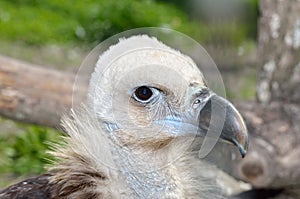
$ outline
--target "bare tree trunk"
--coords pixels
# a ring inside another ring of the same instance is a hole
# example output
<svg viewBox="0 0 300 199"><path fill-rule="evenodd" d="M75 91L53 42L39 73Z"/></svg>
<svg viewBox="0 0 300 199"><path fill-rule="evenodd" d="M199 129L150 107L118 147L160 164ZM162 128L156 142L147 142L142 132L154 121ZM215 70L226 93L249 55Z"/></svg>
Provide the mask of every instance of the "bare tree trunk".
<svg viewBox="0 0 300 199"><path fill-rule="evenodd" d="M257 91L257 97L259 101L265 104L277 100L284 102L293 102L300 103L300 0L260 0L260 7L261 15L259 23L258 52L259 64L260 68L259 73L259 79Z"/></svg>
<svg viewBox="0 0 300 199"><path fill-rule="evenodd" d="M257 98L259 103L255 102L239 103L238 107L244 115L251 135L249 152L245 159L238 164L235 175L257 187L282 187L288 190L291 188L300 190L300 0L260 0L260 7L261 15L259 23L258 51L259 73L259 80L257 88ZM298 195L291 198L299 198L299 192Z"/></svg>
<svg viewBox="0 0 300 199"><path fill-rule="evenodd" d="M2 56L0 56L0 115L16 120L18 120L23 122L37 124L54 127L58 127L60 122L60 118L64 112L68 110L71 106L72 88L74 80L74 76L69 74L65 74L61 72L47 69L22 62L17 60Z"/></svg>

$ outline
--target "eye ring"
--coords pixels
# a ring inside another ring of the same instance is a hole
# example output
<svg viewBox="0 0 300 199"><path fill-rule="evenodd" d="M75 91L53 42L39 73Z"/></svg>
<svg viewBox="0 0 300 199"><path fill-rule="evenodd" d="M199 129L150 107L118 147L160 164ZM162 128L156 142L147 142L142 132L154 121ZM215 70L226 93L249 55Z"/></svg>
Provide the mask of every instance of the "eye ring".
<svg viewBox="0 0 300 199"><path fill-rule="evenodd" d="M135 90L134 95L135 99L142 102L146 102L150 100L153 95L153 93L152 89L146 86L143 86L139 87Z"/></svg>

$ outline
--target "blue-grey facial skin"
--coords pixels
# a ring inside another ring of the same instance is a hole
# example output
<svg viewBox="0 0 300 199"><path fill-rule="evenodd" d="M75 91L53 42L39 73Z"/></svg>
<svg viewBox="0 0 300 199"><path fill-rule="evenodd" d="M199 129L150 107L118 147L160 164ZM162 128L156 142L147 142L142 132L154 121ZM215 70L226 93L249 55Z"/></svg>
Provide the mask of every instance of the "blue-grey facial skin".
<svg viewBox="0 0 300 199"><path fill-rule="evenodd" d="M238 149L242 157L246 155L248 147L248 135L246 126L241 115L231 103L225 99L215 94L211 94L204 96L197 96L192 105L191 104L191 109L184 113L184 115L173 116L168 116L162 120L158 120L154 121L154 123L162 125L162 130L166 129L174 134L174 136L198 136L202 137L207 136L216 136L207 134L210 125L222 125L221 129L220 127L221 132L216 132L210 131L210 133L214 133L219 135L221 141L225 141L235 145ZM213 111L212 104L214 105L215 112ZM214 120L212 120L212 114L214 114ZM197 98L199 99L197 102Z"/></svg>

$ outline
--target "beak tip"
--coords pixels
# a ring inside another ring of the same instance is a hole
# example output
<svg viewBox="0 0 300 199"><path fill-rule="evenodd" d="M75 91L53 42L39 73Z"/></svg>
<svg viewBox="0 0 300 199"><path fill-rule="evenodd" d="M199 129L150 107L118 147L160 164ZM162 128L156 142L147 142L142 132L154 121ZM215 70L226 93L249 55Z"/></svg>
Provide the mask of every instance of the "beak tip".
<svg viewBox="0 0 300 199"><path fill-rule="evenodd" d="M238 142L238 141L234 139L233 142L238 148L239 151L243 159L246 155L248 150L248 142L249 144L248 139L248 137L246 138L244 143Z"/></svg>
<svg viewBox="0 0 300 199"><path fill-rule="evenodd" d="M239 146L238 146L240 154L241 154L242 158L244 158L247 152L247 149L243 147Z"/></svg>
<svg viewBox="0 0 300 199"><path fill-rule="evenodd" d="M223 128L221 132L220 138L233 144L237 147L242 157L244 158L247 152L248 148L249 141L248 136L248 131L245 122L243 118L236 108L234 107L232 103L221 97L214 94L202 109L200 113L200 119L199 124L200 128L205 130L209 128L213 115L214 117L213 122L217 123L218 122L223 123ZM212 111L214 105L214 113ZM201 126L207 127L206 129ZM214 125L211 126L214 127Z"/></svg>

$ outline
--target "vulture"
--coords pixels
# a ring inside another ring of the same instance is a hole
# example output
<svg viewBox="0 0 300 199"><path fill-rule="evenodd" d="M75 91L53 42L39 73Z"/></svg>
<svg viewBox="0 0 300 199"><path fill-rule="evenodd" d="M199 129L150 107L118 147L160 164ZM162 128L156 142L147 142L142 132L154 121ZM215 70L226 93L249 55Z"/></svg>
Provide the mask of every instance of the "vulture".
<svg viewBox="0 0 300 199"><path fill-rule="evenodd" d="M47 169L47 173L20 182L0 191L0 199L16 198L33 199L39 198L54 199L146 198L197 198L202 199L223 198L217 180L209 173L213 172L214 166L199 158L195 146L208 135L208 131L211 126L221 126L219 135L219 139L232 144L236 146L243 157L246 153L248 145L247 129L241 115L230 102L214 93L207 85L206 80L194 61L186 55L164 44L156 38L145 35L137 35L121 39L100 55L90 79L86 100L77 107L72 109L70 113L62 118L62 125L68 136L62 136L63 143L55 146L51 152L55 160ZM222 120L211 122L213 115ZM221 109L225 114L218 113Z"/></svg>

